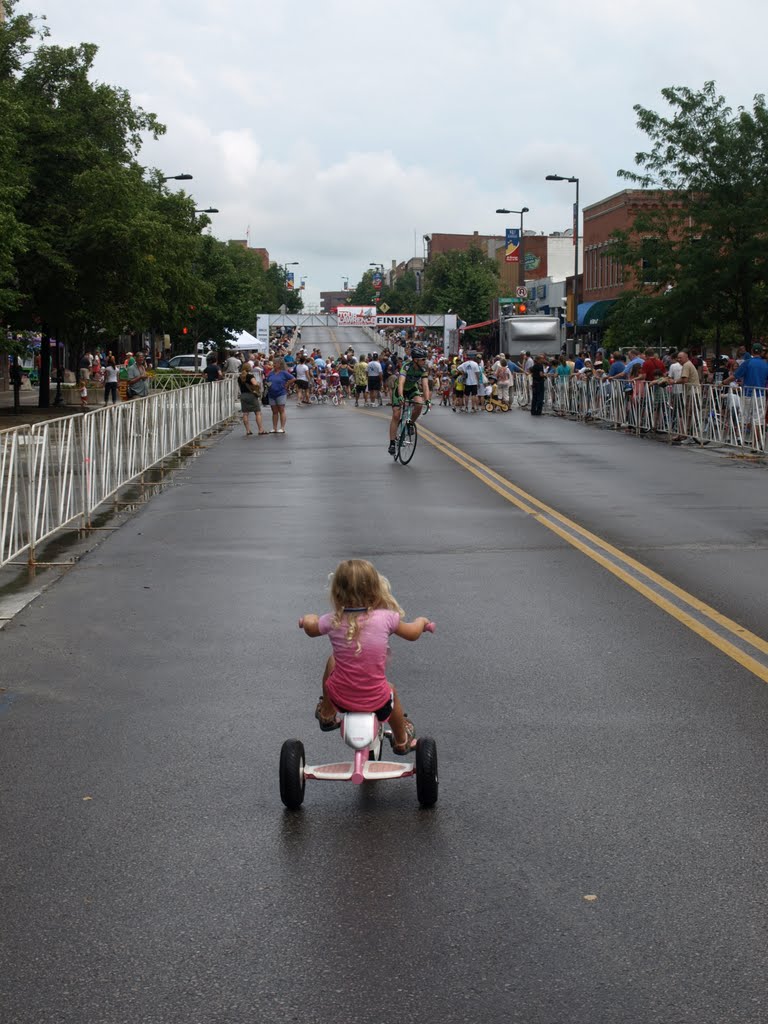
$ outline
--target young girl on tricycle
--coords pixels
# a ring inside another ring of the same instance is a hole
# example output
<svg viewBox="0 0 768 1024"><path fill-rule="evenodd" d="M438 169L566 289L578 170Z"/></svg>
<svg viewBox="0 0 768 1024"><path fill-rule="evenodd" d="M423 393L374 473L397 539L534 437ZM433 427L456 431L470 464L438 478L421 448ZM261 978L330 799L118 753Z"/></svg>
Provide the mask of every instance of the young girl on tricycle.
<svg viewBox="0 0 768 1024"><path fill-rule="evenodd" d="M306 614L299 619L299 626L310 637L329 636L333 650L326 665L322 681L322 694L315 711L321 730L328 731L338 728L337 712L373 712L381 722L389 720L393 753L401 756L408 755L416 746L414 724L404 713L398 693L386 676L386 661L389 650L388 639L393 634L410 641L418 639L425 630L434 631L434 624L422 615L411 622L404 621L404 612L391 592L389 583L370 562L360 559L349 559L340 563L331 577L330 595L333 611L324 615Z"/></svg>

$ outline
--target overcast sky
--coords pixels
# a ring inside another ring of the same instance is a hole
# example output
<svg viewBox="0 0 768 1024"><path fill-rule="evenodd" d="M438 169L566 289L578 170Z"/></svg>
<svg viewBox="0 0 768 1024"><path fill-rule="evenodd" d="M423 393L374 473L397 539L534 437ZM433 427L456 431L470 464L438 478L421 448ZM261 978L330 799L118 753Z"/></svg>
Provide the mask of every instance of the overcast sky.
<svg viewBox="0 0 768 1024"><path fill-rule="evenodd" d="M87 41L98 45L97 79L128 89L135 103L155 113L168 129L166 136L143 147L139 160L168 174L192 172L195 181L186 183L200 207L218 207L212 230L221 239L250 237L251 245L267 247L273 261L300 261L294 272L307 278L306 303L317 303L319 291L340 288L343 275L354 285L372 262L390 263L423 254L423 235L438 232L502 233L508 219L494 209L530 207L524 226L544 233L569 227L574 186L543 181L547 172L580 177L582 207L624 187L616 169L630 167L644 140L635 127L634 103L664 110L660 89L671 84L699 88L711 78L732 106L747 105L766 85L768 5L748 0L550 0L545 6L501 0L393 0L376 4L337 0L54 0L29 0L21 7L47 15L52 42L63 45Z"/></svg>

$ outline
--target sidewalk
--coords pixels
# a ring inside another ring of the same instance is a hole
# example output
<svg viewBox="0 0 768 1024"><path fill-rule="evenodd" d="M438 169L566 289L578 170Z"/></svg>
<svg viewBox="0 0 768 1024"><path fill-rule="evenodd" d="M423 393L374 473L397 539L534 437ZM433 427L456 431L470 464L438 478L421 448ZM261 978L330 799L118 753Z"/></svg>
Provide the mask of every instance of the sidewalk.
<svg viewBox="0 0 768 1024"><path fill-rule="evenodd" d="M24 424L32 424L51 419L55 419L71 415L79 415L82 410L78 406L66 405L54 405L56 390L54 384L50 392L51 408L43 409L38 408L39 394L38 388L20 391L20 409L19 413L14 413L14 394L12 390L5 392L0 392L0 431Z"/></svg>

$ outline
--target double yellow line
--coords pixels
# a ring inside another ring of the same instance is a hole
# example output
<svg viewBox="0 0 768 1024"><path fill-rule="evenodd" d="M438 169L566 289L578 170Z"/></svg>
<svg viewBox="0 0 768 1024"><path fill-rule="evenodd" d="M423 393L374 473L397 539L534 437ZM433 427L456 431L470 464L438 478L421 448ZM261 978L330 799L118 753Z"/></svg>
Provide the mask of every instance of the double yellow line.
<svg viewBox="0 0 768 1024"><path fill-rule="evenodd" d="M742 626L555 510L452 444L424 427L420 420L419 435L502 497L591 559L762 680L768 683L768 642Z"/></svg>

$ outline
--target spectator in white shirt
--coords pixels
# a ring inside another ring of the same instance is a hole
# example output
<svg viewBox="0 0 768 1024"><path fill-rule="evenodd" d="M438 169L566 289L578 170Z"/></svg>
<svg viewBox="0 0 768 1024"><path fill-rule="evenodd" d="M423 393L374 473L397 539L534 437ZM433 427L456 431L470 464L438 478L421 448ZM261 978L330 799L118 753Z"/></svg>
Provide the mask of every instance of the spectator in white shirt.
<svg viewBox="0 0 768 1024"><path fill-rule="evenodd" d="M464 374L465 378L465 397L469 400L466 407L467 412L477 412L479 407L478 388L478 383L480 375L480 368L477 362L472 357L459 364L458 372Z"/></svg>

